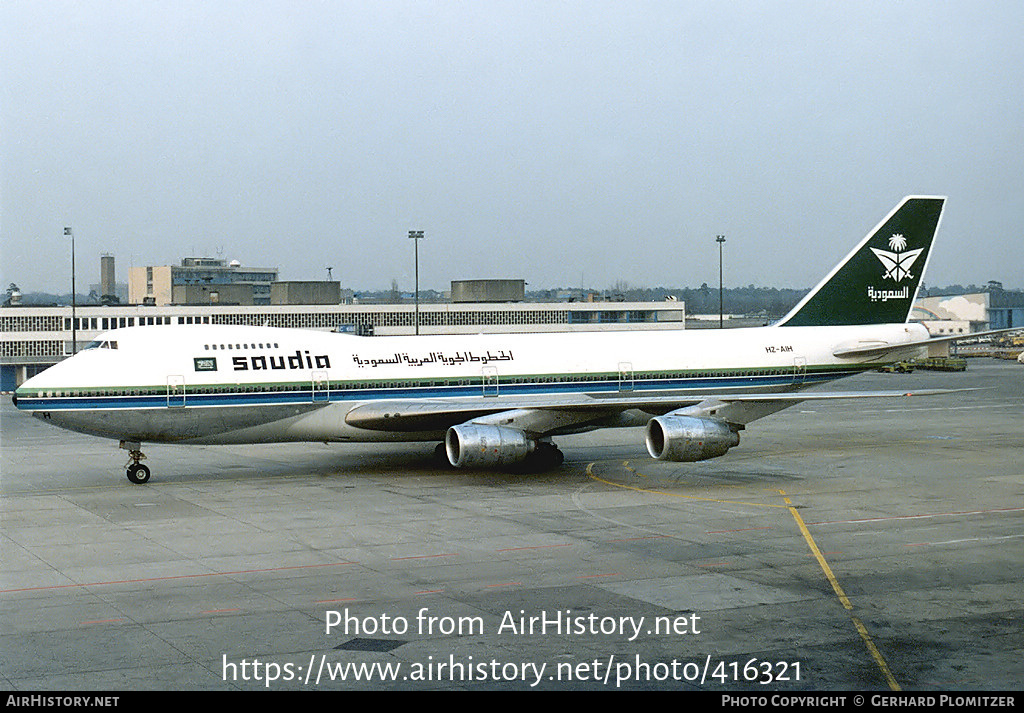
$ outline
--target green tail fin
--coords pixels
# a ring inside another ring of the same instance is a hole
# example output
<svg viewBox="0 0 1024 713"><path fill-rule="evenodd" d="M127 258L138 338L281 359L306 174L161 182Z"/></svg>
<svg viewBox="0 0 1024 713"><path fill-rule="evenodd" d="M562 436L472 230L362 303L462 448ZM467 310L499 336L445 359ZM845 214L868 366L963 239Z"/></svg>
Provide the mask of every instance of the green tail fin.
<svg viewBox="0 0 1024 713"><path fill-rule="evenodd" d="M875 227L847 257L780 322L777 326L825 326L902 323L907 320L924 273L945 202L945 197L911 196L906 198L880 223Z"/></svg>

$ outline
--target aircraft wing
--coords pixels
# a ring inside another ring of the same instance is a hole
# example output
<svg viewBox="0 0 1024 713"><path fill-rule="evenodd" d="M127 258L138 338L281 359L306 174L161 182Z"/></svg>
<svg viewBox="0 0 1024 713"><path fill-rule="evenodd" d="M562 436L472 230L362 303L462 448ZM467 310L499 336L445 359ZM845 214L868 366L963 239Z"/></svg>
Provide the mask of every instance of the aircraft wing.
<svg viewBox="0 0 1024 713"><path fill-rule="evenodd" d="M593 396L583 395L558 398L488 398L442 401L387 401L362 404L350 410L344 419L349 425L370 430L397 432L440 431L464 423L474 423L509 426L539 436L576 431L588 425L608 425L608 421L616 421L618 425L643 425L650 417L677 411L716 418L741 425L774 412L804 401L880 398L898 398L949 393L954 389L927 389L914 391L864 391L708 394L687 396L673 395L625 395Z"/></svg>
<svg viewBox="0 0 1024 713"><path fill-rule="evenodd" d="M596 398L582 395L563 398L481 398L446 401L387 401L367 403L355 407L346 414L345 421L349 425L372 430L399 432L422 431L440 431L452 426L468 422L482 423L495 421L504 414L507 418L515 418L516 422L507 424L540 435L547 434L566 426L604 420L631 409L651 408L658 414L699 403L703 398L674 396L637 398ZM522 422L529 413L531 425L527 430Z"/></svg>

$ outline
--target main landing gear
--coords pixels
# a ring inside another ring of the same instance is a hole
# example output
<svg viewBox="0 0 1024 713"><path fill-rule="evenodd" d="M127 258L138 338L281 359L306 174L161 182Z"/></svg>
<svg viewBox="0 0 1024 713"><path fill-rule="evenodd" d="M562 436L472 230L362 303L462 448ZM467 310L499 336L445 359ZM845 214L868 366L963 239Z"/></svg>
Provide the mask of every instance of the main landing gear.
<svg viewBox="0 0 1024 713"><path fill-rule="evenodd" d="M135 484L145 484L150 478L150 469L139 462L147 457L140 450L141 444L137 442L120 441L120 448L124 449L129 451L129 461L126 465L126 475L129 481Z"/></svg>
<svg viewBox="0 0 1024 713"><path fill-rule="evenodd" d="M554 444L549 441L539 441L536 449L528 455L522 465L524 472L537 473L557 469L564 463L564 455L560 449Z"/></svg>

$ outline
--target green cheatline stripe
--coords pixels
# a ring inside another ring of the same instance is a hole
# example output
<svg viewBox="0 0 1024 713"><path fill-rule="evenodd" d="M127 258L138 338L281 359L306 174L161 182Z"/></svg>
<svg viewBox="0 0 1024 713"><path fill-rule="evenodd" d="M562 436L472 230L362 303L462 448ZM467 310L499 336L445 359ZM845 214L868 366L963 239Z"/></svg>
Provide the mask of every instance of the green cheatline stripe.
<svg viewBox="0 0 1024 713"><path fill-rule="evenodd" d="M763 368L698 369L683 371L662 371L632 372L629 381L671 381L685 379L709 379L755 377L784 377L796 375L793 367ZM331 388L353 390L370 389L474 386L482 383L483 375L467 375L462 377L395 379L360 379L339 381L327 380ZM301 381L217 383L185 383L185 388L188 394L246 393L309 389L313 380L306 379ZM38 397L58 393L63 397L146 395L165 395L169 387L165 384L125 387L75 387L59 389L36 389L20 390L23 397ZM496 384L508 386L527 386L563 382L581 383L617 381L621 378L619 372L581 373L560 373L496 376ZM874 367L862 365L815 365L798 372L804 379L830 374L858 373Z"/></svg>

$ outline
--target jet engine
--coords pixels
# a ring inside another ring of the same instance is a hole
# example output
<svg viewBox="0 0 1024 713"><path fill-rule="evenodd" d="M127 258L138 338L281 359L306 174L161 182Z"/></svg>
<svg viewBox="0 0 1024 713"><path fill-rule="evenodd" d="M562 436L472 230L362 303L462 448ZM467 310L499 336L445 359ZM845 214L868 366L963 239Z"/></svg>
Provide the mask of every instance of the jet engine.
<svg viewBox="0 0 1024 713"><path fill-rule="evenodd" d="M731 447L738 445L740 439L738 433L734 431L724 421L674 414L672 413L649 420L646 431L646 442L647 448L652 457L662 460L688 462L700 461L724 455Z"/></svg>
<svg viewBox="0 0 1024 713"><path fill-rule="evenodd" d="M456 467L489 467L516 463L525 460L536 447L536 443L519 430L500 426L467 423L448 428L445 440L447 456L451 464Z"/></svg>

